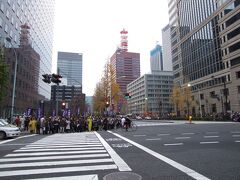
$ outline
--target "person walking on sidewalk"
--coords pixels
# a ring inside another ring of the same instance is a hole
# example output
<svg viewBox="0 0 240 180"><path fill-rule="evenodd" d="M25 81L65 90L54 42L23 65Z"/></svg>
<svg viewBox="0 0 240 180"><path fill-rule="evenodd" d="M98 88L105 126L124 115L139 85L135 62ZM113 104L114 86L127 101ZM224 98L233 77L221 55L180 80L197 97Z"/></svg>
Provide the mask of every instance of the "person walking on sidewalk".
<svg viewBox="0 0 240 180"><path fill-rule="evenodd" d="M87 120L88 124L88 131L91 131L92 129L92 125L93 121L91 116L89 116Z"/></svg>

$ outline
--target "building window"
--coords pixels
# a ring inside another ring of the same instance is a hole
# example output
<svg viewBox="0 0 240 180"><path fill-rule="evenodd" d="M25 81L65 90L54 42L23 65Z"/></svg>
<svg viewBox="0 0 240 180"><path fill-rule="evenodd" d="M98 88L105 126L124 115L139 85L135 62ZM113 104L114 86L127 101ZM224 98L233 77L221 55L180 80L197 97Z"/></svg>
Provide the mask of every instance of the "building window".
<svg viewBox="0 0 240 180"><path fill-rule="evenodd" d="M8 25L6 23L4 31L7 33L8 33Z"/></svg>
<svg viewBox="0 0 240 180"><path fill-rule="evenodd" d="M6 16L9 20L10 15L8 9L6 12Z"/></svg>
<svg viewBox="0 0 240 180"><path fill-rule="evenodd" d="M229 52L231 53L240 49L240 42L238 42L229 47Z"/></svg>
<svg viewBox="0 0 240 180"><path fill-rule="evenodd" d="M203 100L204 98L204 94L200 94L200 99Z"/></svg>
<svg viewBox="0 0 240 180"><path fill-rule="evenodd" d="M239 79L240 77L240 71L236 72L236 78Z"/></svg>
<svg viewBox="0 0 240 180"><path fill-rule="evenodd" d="M1 17L0 18L0 25L1 29L3 25L3 21Z"/></svg>
<svg viewBox="0 0 240 180"><path fill-rule="evenodd" d="M15 13L15 4L13 2L12 9Z"/></svg>
<svg viewBox="0 0 240 180"><path fill-rule="evenodd" d="M11 39L13 37L13 33L11 29L9 36L10 34Z"/></svg>
<svg viewBox="0 0 240 180"><path fill-rule="evenodd" d="M4 11L4 5L5 4L1 3L1 7L0 8L3 13Z"/></svg>
<svg viewBox="0 0 240 180"><path fill-rule="evenodd" d="M11 1L12 0L7 0L7 1L10 6Z"/></svg>

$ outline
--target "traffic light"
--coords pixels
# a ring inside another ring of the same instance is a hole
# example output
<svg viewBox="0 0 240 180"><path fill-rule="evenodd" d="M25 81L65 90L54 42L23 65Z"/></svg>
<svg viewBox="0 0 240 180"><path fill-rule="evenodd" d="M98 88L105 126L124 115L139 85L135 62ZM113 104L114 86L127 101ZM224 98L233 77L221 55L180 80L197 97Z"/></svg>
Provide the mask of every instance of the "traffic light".
<svg viewBox="0 0 240 180"><path fill-rule="evenodd" d="M52 74L51 82L52 80L52 82L57 84L61 83L60 77L61 78L63 77L57 74Z"/></svg>
<svg viewBox="0 0 240 180"><path fill-rule="evenodd" d="M66 107L66 103L64 102L62 102L62 104L61 108L64 110Z"/></svg>
<svg viewBox="0 0 240 180"><path fill-rule="evenodd" d="M125 99L130 99L131 97L132 96L128 93L125 93Z"/></svg>
<svg viewBox="0 0 240 180"><path fill-rule="evenodd" d="M44 74L42 75L44 79L42 79L44 82L50 84L51 82L51 75L47 74Z"/></svg>

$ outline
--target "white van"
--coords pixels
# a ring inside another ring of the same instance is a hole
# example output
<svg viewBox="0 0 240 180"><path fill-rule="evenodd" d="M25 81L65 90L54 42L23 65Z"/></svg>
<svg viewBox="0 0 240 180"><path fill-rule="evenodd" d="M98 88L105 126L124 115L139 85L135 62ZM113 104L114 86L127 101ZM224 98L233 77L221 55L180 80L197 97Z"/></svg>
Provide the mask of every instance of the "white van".
<svg viewBox="0 0 240 180"><path fill-rule="evenodd" d="M8 123L4 119L0 119L0 140L10 137L15 137L20 136L20 132L19 128L15 126Z"/></svg>

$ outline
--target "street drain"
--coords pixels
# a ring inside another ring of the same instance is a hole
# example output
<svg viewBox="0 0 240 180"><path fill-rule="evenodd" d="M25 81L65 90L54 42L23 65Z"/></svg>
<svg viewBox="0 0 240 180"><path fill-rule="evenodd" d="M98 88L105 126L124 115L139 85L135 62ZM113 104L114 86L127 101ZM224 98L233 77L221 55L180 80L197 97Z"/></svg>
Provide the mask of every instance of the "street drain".
<svg viewBox="0 0 240 180"><path fill-rule="evenodd" d="M142 177L139 175L135 173L129 172L114 172L116 173L112 173L107 175L103 177L103 180L142 180Z"/></svg>

